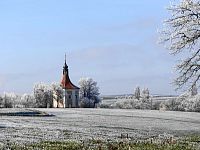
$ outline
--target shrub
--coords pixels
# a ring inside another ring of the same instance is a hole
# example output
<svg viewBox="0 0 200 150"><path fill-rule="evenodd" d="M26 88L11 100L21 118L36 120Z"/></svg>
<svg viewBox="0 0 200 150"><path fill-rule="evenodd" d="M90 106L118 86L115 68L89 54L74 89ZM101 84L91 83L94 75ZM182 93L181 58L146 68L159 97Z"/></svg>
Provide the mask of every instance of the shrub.
<svg viewBox="0 0 200 150"><path fill-rule="evenodd" d="M124 109L151 109L151 105L149 101L150 100L148 100L144 98L140 98L139 100L137 99L125 99L119 100L113 104L114 109L115 108Z"/></svg>
<svg viewBox="0 0 200 150"><path fill-rule="evenodd" d="M81 99L80 102L80 107L83 108L93 108L94 106L94 100L90 99L86 97L85 97Z"/></svg>
<svg viewBox="0 0 200 150"><path fill-rule="evenodd" d="M196 112L200 112L200 97L199 93L198 95L191 95L191 94L187 92L188 93L185 93L181 95L177 98L173 100L169 100L163 103L167 106L167 110L178 111L185 111Z"/></svg>

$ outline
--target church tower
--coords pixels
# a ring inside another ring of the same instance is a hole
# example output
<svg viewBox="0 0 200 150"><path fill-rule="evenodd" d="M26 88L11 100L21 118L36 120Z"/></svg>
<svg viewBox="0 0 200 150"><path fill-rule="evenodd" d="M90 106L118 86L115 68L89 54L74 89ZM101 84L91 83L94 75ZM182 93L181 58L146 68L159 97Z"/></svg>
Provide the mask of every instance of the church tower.
<svg viewBox="0 0 200 150"><path fill-rule="evenodd" d="M79 87L75 86L71 81L69 77L69 73L68 66L66 62L66 53L65 55L65 62L63 68L63 73L61 82L61 86L63 89L64 94L63 107L66 108L75 108L79 107Z"/></svg>

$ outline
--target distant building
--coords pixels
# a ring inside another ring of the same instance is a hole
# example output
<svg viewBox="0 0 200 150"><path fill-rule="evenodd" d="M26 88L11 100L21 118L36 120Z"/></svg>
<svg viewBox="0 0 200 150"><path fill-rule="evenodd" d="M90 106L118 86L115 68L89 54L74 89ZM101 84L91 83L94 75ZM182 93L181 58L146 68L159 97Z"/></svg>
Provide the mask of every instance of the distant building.
<svg viewBox="0 0 200 150"><path fill-rule="evenodd" d="M76 86L70 81L68 67L66 61L66 54L65 57L65 61L63 69L63 73L61 82L61 86L63 89L64 94L64 98L62 102L63 104L64 105L60 104L61 107L66 108L75 108L79 107L79 90L80 88Z"/></svg>

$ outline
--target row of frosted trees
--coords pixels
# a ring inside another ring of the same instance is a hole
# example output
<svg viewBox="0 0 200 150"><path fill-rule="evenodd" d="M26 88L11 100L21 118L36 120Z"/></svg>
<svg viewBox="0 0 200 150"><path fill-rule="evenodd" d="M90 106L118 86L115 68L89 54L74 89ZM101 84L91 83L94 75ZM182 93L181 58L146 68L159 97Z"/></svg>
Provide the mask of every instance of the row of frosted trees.
<svg viewBox="0 0 200 150"><path fill-rule="evenodd" d="M59 83L55 83L50 84L40 83L35 84L33 88L33 93L31 94L26 94L20 95L13 93L4 93L4 94L0 96L0 108L9 108L24 107L29 108L33 107L40 108L48 108L53 106L53 99L58 100L64 99L63 98L63 90ZM82 78L79 80L80 94L80 107L95 107L100 101L99 94L99 89L97 86L97 82L95 81L91 78Z"/></svg>
<svg viewBox="0 0 200 150"><path fill-rule="evenodd" d="M145 88L141 91L139 86L137 86L134 92L134 97L139 100L141 97L147 99L151 98L150 97L150 93L148 88Z"/></svg>
<svg viewBox="0 0 200 150"><path fill-rule="evenodd" d="M58 96L58 97L62 98L63 94L62 93L62 89L59 85L58 83L53 83L49 85L44 83L38 83L34 85L34 90L33 94L25 94L21 95L13 93L5 93L1 96L0 97L0 107L5 108L9 108L24 107L28 108L39 107L41 108L50 107L52 106L53 98L53 93L56 92Z"/></svg>
<svg viewBox="0 0 200 150"><path fill-rule="evenodd" d="M110 108L114 108L127 109L152 109L152 100L150 96L150 93L148 88L143 88L145 89L140 90L140 88L138 85L135 89L133 94L131 95L133 96L123 97L118 98L116 102L110 106Z"/></svg>

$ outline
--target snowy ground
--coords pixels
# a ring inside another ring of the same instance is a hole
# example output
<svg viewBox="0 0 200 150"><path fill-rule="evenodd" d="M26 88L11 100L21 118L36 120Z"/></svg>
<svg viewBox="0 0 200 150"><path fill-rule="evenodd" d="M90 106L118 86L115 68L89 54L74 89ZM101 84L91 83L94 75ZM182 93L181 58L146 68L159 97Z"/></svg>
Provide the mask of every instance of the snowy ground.
<svg viewBox="0 0 200 150"><path fill-rule="evenodd" d="M200 135L200 113L180 112L166 112L146 110L129 110L107 109L31 109L42 111L56 116L48 117L6 116L0 116L0 144L7 141L24 142L35 142L43 140L53 140L76 139L78 140L90 138L115 139L119 138L123 134L128 134L130 138L147 138L151 136L157 136L160 134L167 133L172 134L176 136L181 136L195 133ZM0 113L11 112L17 112L28 111L24 109L0 109Z"/></svg>

